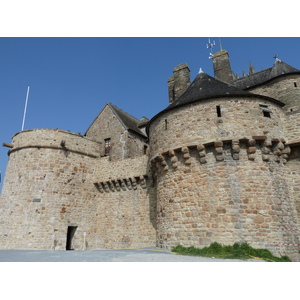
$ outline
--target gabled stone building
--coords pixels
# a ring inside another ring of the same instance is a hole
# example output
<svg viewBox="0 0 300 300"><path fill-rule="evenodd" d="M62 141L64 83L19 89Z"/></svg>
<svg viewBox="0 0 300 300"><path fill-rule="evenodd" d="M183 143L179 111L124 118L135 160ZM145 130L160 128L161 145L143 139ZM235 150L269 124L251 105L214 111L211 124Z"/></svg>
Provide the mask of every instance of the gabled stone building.
<svg viewBox="0 0 300 300"><path fill-rule="evenodd" d="M177 65L168 81L169 93L169 105L150 120L144 117L140 121L108 102L83 136L56 129L38 129L26 130L15 134L9 147L9 159L0 204L0 249L100 249L156 246L167 248L180 244L188 246L204 247L215 241L226 245L244 241L255 247L266 248L278 255L287 255L294 260L298 261L299 245L300 142L299 131L300 71L277 59L271 68L258 72L251 65L249 74L239 78L232 73L228 53L223 50L213 55L214 78L201 71L191 83L188 64Z"/></svg>

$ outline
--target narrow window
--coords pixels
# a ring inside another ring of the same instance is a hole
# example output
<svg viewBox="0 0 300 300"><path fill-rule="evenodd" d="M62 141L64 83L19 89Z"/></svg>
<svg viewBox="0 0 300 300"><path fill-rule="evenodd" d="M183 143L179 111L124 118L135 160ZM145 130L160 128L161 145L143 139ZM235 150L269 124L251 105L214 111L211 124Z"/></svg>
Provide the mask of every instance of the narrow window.
<svg viewBox="0 0 300 300"><path fill-rule="evenodd" d="M266 117L271 118L271 110L267 107L269 106L265 105L260 104L260 108L261 108L263 112L263 116Z"/></svg>
<svg viewBox="0 0 300 300"><path fill-rule="evenodd" d="M110 139L105 139L105 155L108 155L109 154L111 149L111 144L110 146L111 139L109 138Z"/></svg>
<svg viewBox="0 0 300 300"><path fill-rule="evenodd" d="M216 106L217 114L218 117L221 117L221 108L218 104L218 106Z"/></svg>
<svg viewBox="0 0 300 300"><path fill-rule="evenodd" d="M168 122L166 118L165 120L165 130L169 129L168 128Z"/></svg>
<svg viewBox="0 0 300 300"><path fill-rule="evenodd" d="M294 83L294 87L297 87L297 83L295 81Z"/></svg>
<svg viewBox="0 0 300 300"><path fill-rule="evenodd" d="M148 149L147 145L144 145L143 154L146 155L147 153L147 147Z"/></svg>

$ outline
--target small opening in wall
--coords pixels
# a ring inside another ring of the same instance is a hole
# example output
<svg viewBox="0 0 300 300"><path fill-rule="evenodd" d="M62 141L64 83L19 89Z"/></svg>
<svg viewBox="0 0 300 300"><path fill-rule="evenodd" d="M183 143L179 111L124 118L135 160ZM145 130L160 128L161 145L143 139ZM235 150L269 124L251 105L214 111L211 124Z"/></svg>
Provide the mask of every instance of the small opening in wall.
<svg viewBox="0 0 300 300"><path fill-rule="evenodd" d="M148 154L147 153L147 147L148 149L147 145L144 145L143 152L144 155Z"/></svg>
<svg viewBox="0 0 300 300"><path fill-rule="evenodd" d="M266 117L271 118L271 110L267 107L269 106L265 105L260 104L260 108L261 108L263 112L263 116Z"/></svg>
<svg viewBox="0 0 300 300"><path fill-rule="evenodd" d="M221 108L218 104L218 106L216 106L217 116L220 117L221 117Z"/></svg>
<svg viewBox="0 0 300 300"><path fill-rule="evenodd" d="M169 129L168 128L168 121L169 120L165 119L165 130Z"/></svg>
<svg viewBox="0 0 300 300"><path fill-rule="evenodd" d="M111 146L111 139L109 138L107 139L105 139L105 155L109 155L110 154Z"/></svg>
<svg viewBox="0 0 300 300"><path fill-rule="evenodd" d="M294 82L294 87L297 87L297 82Z"/></svg>
<svg viewBox="0 0 300 300"><path fill-rule="evenodd" d="M68 226L67 233L66 250L74 250L72 246L72 241L75 233L77 229L77 226Z"/></svg>

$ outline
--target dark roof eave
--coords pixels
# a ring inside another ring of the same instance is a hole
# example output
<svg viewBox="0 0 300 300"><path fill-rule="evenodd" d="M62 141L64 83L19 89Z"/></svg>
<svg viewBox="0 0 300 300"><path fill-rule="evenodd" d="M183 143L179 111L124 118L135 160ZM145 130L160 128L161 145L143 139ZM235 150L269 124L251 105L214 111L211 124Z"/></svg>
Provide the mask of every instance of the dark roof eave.
<svg viewBox="0 0 300 300"><path fill-rule="evenodd" d="M181 103L175 106L169 106L165 109L157 114L152 118L149 121L146 127L146 131L148 138L149 136L149 128L152 123L155 119L163 114L172 110L176 108L191 104L193 103L202 101L210 99L226 98L239 97L254 98L252 97L259 98L260 98L273 102L282 107L286 104L280 101L270 97L262 95L254 94L248 93L250 94L244 94L224 95L218 95L211 97L206 97L199 99L190 101L186 103Z"/></svg>
<svg viewBox="0 0 300 300"><path fill-rule="evenodd" d="M264 84L269 83L272 81L285 76L298 74L299 75L300 75L300 71L298 72L294 72L281 74L277 76L264 81L259 83L254 84L248 87L243 88L239 88L245 90L246 90L258 87L262 85L266 85ZM243 80L240 80L244 78L239 78L241 79L236 80L236 82L241 81Z"/></svg>
<svg viewBox="0 0 300 300"><path fill-rule="evenodd" d="M148 135L146 135L142 133L140 133L132 129L128 128L128 130L127 128L128 132L131 132L145 139L149 138L146 136Z"/></svg>

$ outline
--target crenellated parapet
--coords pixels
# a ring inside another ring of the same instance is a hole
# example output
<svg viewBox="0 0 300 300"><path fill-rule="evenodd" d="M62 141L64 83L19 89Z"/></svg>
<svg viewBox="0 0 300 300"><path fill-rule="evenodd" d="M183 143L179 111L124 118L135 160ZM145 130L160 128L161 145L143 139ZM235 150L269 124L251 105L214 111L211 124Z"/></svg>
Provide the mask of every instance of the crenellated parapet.
<svg viewBox="0 0 300 300"><path fill-rule="evenodd" d="M129 190L136 190L139 185L142 189L146 189L147 185L148 177L147 175L141 175L139 176L135 176L127 178L121 178L113 179L106 181L98 182L94 183L94 184L100 193L102 193L107 192L105 193L114 192L119 192Z"/></svg>
<svg viewBox="0 0 300 300"><path fill-rule="evenodd" d="M157 175L157 172L165 172L171 169L176 170L182 164L186 166L191 166L193 157L202 165L206 164L210 161L215 163L232 160L237 161L244 159L251 161L262 161L268 163L277 163L286 164L291 150L289 146L283 138L274 138L270 139L266 136L254 136L250 137L242 137L237 139L227 140L219 140L203 143L186 145L166 150L150 159L150 167L152 174Z"/></svg>

